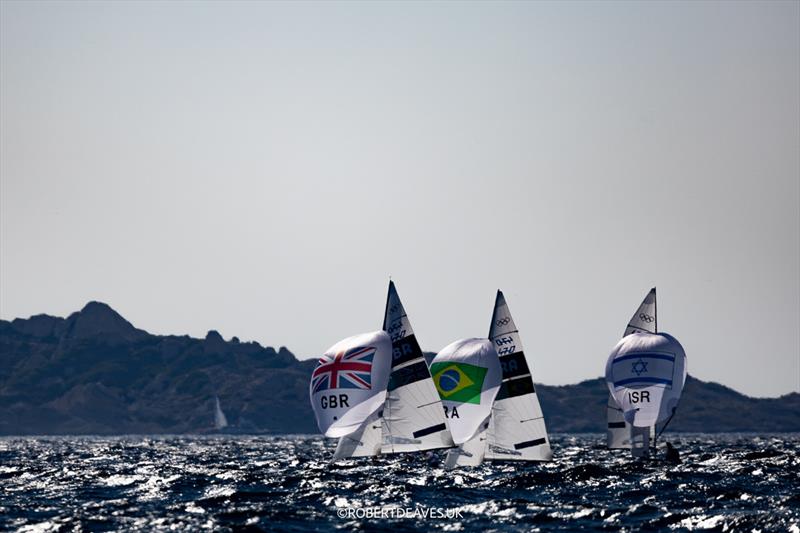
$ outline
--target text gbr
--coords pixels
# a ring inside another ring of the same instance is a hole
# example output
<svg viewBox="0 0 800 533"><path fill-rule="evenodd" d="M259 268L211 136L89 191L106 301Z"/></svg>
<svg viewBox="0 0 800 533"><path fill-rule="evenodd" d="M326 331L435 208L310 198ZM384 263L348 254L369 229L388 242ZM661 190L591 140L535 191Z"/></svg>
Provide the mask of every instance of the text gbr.
<svg viewBox="0 0 800 533"><path fill-rule="evenodd" d="M320 397L320 404L323 409L332 408L350 407L348 402L348 398L347 394L341 394L335 395L331 394Z"/></svg>

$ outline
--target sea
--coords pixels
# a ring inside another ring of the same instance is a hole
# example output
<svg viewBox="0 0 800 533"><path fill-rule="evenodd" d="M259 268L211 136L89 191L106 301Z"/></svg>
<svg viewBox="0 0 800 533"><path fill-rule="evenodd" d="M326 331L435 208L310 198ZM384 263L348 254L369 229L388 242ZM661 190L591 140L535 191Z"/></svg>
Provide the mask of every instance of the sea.
<svg viewBox="0 0 800 533"><path fill-rule="evenodd" d="M671 434L665 437L680 451L682 464L664 462L662 449L655 458L634 460L625 452L604 449L604 435L552 434L553 462L525 464L502 462L448 471L435 463L442 454L408 454L330 463L335 443L318 436L243 436L0 437L0 530L26 531L373 531L463 531L688 530L800 532L800 434L768 435L740 434Z"/></svg>

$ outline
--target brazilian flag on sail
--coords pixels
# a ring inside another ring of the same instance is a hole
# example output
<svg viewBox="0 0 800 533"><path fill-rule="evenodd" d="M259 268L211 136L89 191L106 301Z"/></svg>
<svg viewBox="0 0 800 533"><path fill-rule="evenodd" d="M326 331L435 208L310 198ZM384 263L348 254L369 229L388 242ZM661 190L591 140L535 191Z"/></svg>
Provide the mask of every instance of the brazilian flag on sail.
<svg viewBox="0 0 800 533"><path fill-rule="evenodd" d="M480 396L487 371L486 368L458 362L438 362L432 364L430 369L434 383L441 398L450 401L480 404Z"/></svg>

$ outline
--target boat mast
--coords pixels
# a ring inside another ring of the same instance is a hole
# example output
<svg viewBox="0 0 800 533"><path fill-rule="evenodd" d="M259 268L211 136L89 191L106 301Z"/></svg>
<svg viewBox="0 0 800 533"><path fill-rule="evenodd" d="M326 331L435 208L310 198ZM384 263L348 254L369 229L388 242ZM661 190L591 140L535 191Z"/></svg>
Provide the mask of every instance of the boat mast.
<svg viewBox="0 0 800 533"><path fill-rule="evenodd" d="M655 326L655 333L658 333L658 323L657 304L657 300L656 287L653 287L654 299L654 304Z"/></svg>

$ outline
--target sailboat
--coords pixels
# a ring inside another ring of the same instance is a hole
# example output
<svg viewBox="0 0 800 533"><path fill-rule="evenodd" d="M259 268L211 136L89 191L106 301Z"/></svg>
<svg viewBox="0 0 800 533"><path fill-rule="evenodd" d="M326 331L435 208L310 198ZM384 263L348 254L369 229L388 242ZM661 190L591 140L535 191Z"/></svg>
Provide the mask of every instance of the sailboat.
<svg viewBox="0 0 800 533"><path fill-rule="evenodd" d="M649 452L651 438L658 424L663 424L662 431L675 414L687 375L686 355L682 346L675 338L666 333L651 332L644 328L652 322L655 331L655 289L653 289L640 307L641 313L634 317L626 330L627 334L617 344L608 357L605 374L610 396L610 405L616 406L622 420L629 432L629 446L634 457L645 457Z"/></svg>
<svg viewBox="0 0 800 533"><path fill-rule="evenodd" d="M384 330L349 337L335 344L320 358L312 374L309 389L311 402L319 428L326 437L340 438L339 447L353 447L362 455L376 455L381 443L362 438L365 434L369 437L372 433L371 424L378 418L386 397L386 390L391 369L391 339Z"/></svg>
<svg viewBox="0 0 800 533"><path fill-rule="evenodd" d="M483 459L495 460L546 461L552 460L552 453L541 407L535 389L531 372L525 357L520 335L502 291L498 289L489 332L489 339L496 351L501 368L501 386L492 405L491 415L474 437L448 454L445 467L478 465Z"/></svg>
<svg viewBox="0 0 800 533"><path fill-rule="evenodd" d="M221 408L219 397L215 395L215 408L214 419L215 429L218 431L225 429L229 425L226 417L224 413Z"/></svg>
<svg viewBox="0 0 800 533"><path fill-rule="evenodd" d="M333 459L419 451L452 447L453 443L441 403L422 352L406 312L397 292L394 282L390 279L382 329L391 337L391 371L383 407L368 417L357 431L340 438Z"/></svg>
<svg viewBox="0 0 800 533"><path fill-rule="evenodd" d="M614 399L613 395L609 393L607 405L607 448L612 449L632 449L632 439L640 440L645 438L645 432L640 429L635 429L625 420L621 409ZM656 288L654 287L647 294L629 321L624 331L623 338L636 332L657 333L657 311ZM655 441L655 426L646 431L648 440Z"/></svg>
<svg viewBox="0 0 800 533"><path fill-rule="evenodd" d="M456 448L449 451L445 463L445 468L451 468L457 465L478 465L483 461L486 449L486 434L494 400L500 388L502 373L499 359L491 341L473 338L456 341L443 348L433 359L430 370L437 388Z"/></svg>

